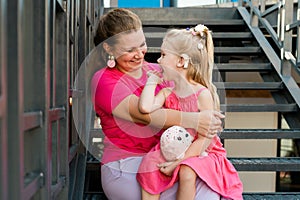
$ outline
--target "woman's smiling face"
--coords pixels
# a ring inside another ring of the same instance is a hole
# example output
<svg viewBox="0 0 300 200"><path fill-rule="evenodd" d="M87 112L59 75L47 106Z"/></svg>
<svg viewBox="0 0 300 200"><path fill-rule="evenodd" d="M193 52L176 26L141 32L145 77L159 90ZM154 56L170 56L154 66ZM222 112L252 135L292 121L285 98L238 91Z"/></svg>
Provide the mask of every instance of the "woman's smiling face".
<svg viewBox="0 0 300 200"><path fill-rule="evenodd" d="M141 69L143 62L145 54L147 50L146 40L142 29L135 31L131 31L128 33L123 33L119 35L118 41L114 48L114 56L115 56L118 68L124 72L130 72L135 71L139 69Z"/></svg>

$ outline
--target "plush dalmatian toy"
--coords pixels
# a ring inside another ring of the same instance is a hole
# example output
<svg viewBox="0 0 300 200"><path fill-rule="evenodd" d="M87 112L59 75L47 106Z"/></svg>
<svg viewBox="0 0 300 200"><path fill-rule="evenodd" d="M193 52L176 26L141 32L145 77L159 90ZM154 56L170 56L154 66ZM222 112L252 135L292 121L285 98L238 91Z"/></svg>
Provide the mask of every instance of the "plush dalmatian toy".
<svg viewBox="0 0 300 200"><path fill-rule="evenodd" d="M185 154L185 152L192 143L193 139L189 132L185 131L187 130L182 127L178 126L172 126L163 132L160 141L161 150L162 154L167 161L174 161L178 159L183 158Z"/></svg>

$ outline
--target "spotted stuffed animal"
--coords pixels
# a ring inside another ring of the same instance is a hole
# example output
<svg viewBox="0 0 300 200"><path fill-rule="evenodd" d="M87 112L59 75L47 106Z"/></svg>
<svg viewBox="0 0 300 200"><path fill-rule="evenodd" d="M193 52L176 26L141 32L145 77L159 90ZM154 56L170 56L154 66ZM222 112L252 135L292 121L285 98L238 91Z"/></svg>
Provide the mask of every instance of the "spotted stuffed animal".
<svg viewBox="0 0 300 200"><path fill-rule="evenodd" d="M172 126L163 132L160 141L161 150L162 154L167 161L174 161L178 159L183 158L185 154L185 152L192 143L193 139L189 132L185 131L187 130L182 127L178 126Z"/></svg>

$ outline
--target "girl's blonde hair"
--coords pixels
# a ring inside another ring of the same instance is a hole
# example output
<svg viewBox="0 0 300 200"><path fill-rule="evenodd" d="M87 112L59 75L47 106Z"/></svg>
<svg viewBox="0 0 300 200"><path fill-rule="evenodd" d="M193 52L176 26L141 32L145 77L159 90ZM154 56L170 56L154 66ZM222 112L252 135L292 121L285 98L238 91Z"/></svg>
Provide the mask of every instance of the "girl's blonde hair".
<svg viewBox="0 0 300 200"><path fill-rule="evenodd" d="M216 87L212 82L212 76L214 64L214 47L211 32L207 27L201 25L200 32L197 27L190 29L173 29L167 32L163 42L168 43L168 51L172 52L180 56L187 55L188 59L186 62L188 62L187 73L187 80L193 80L199 83L208 88L212 95L214 102L214 108L219 111L220 105L219 98Z"/></svg>

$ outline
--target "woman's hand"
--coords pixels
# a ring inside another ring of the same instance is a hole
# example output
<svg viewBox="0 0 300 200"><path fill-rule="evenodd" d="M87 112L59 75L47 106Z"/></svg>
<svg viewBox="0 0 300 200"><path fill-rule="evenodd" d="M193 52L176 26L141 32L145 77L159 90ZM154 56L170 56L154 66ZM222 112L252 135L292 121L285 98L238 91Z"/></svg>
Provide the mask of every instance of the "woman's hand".
<svg viewBox="0 0 300 200"><path fill-rule="evenodd" d="M222 119L226 117L218 111L204 110L198 113L198 121L194 124L198 126L193 128L201 135L210 139L214 137L218 134L223 131L222 122L221 118Z"/></svg>

